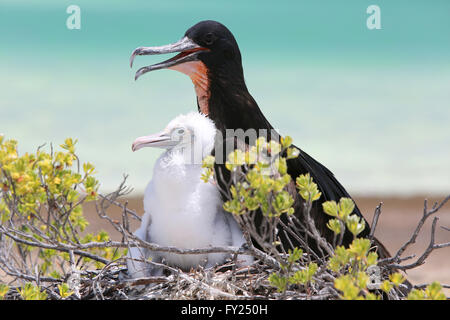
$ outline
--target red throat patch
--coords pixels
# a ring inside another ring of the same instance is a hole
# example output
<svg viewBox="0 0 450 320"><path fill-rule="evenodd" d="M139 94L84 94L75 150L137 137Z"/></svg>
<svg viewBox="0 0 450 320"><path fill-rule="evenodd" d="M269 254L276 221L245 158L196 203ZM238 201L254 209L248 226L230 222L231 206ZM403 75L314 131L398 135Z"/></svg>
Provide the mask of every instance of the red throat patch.
<svg viewBox="0 0 450 320"><path fill-rule="evenodd" d="M208 104L210 96L209 86L208 71L207 67L203 62L199 61L190 61L173 66L168 68L169 69L175 70L188 75L191 79L194 85L201 113L205 115L209 115L209 106Z"/></svg>

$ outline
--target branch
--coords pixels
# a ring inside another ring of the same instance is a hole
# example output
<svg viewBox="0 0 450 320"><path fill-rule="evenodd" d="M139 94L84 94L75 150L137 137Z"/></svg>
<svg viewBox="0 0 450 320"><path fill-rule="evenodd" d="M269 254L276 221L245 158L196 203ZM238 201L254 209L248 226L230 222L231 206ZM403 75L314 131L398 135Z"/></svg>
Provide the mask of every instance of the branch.
<svg viewBox="0 0 450 320"><path fill-rule="evenodd" d="M435 244L435 238L436 224L439 219L440 218L436 217L433 220L431 232L431 237L430 242L428 246L422 255L414 262L408 265L392 264L387 267L392 268L403 270L411 269L419 266L423 264L433 250L442 248L446 247L450 247L450 242L438 244Z"/></svg>
<svg viewBox="0 0 450 320"><path fill-rule="evenodd" d="M432 250L448 246L448 243L441 244L437 245L434 244L435 234L435 227L437 220L435 217L432 227L432 231L430 244L421 257L414 263L404 266L398 265L401 260L401 256L410 245L415 243L418 236L423 226L428 218L440 210L450 199L450 194L440 204L436 203L429 211L427 205L427 200L424 201L424 206L422 218L420 219L418 224L411 237L397 252L393 257L380 260L379 265L390 265L389 267L401 269L410 269L423 263L424 259L430 254Z"/></svg>
<svg viewBox="0 0 450 320"><path fill-rule="evenodd" d="M369 238L369 239L373 240L374 235L377 225L379 217L381 214L381 208L383 204L381 201L377 207L376 207L373 218L370 231Z"/></svg>

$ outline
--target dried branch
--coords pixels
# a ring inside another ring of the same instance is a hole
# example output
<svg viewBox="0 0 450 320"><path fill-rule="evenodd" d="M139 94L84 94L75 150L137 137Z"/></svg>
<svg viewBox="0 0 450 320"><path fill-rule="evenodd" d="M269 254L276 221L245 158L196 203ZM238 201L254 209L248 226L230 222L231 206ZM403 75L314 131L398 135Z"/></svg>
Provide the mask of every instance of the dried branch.
<svg viewBox="0 0 450 320"><path fill-rule="evenodd" d="M383 204L381 201L380 204L376 207L373 218L370 231L369 238L369 239L373 240L374 235L378 222L379 217L381 214L381 208Z"/></svg>
<svg viewBox="0 0 450 320"><path fill-rule="evenodd" d="M397 263L388 264L387 266L390 268L404 270L415 268L425 263L425 261L431 253L433 250L442 248L446 247L450 247L450 242L443 243L439 244L435 244L435 240L436 224L439 219L440 218L436 217L433 220L432 224L431 233L431 238L428 246L423 253L415 262L405 265L401 265Z"/></svg>
<svg viewBox="0 0 450 320"><path fill-rule="evenodd" d="M380 260L380 265L385 265L391 268L405 270L409 269L414 268L422 264L432 251L439 248L448 247L450 243L435 244L435 238L436 224L438 220L437 218L434 219L432 224L431 237L430 243L421 256L413 263L403 266L399 264L402 260L401 256L410 245L415 243L418 236L423 226L429 217L435 214L450 200L450 196L447 196L440 204L436 203L433 205L432 209L428 210L428 203L426 199L424 202L423 214L410 238L407 242L403 244L393 257Z"/></svg>

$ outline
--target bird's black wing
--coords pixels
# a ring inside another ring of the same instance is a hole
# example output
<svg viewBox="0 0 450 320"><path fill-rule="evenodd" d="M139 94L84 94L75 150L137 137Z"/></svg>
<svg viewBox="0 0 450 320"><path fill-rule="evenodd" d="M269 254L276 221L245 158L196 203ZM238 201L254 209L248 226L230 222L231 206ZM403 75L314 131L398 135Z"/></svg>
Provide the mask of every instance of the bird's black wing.
<svg viewBox="0 0 450 320"><path fill-rule="evenodd" d="M305 152L295 146L292 146L300 150L300 155L296 158L288 160L288 172L291 176L294 179L300 175L309 172L313 180L318 186L322 194L321 198L316 202L311 213L315 222L317 227L328 240L332 240L333 236L332 232L326 227L326 223L330 217L323 212L322 203L326 201L334 200L338 202L340 198L344 197L351 198L349 194L336 178L332 172ZM369 224L362 214L356 203L355 204L355 208L353 213L364 219L366 227L359 236L364 237L368 237L370 233L370 226ZM374 239L374 243L378 248L378 253L381 258L385 258L390 256L388 250L376 239ZM353 236L347 231L344 237L344 245L348 245L353 241Z"/></svg>
<svg viewBox="0 0 450 320"><path fill-rule="evenodd" d="M314 181L318 186L322 193L323 200L327 201L332 200L339 201L340 198L345 197L351 198L349 194L339 182L331 171L299 148L295 146L292 146L300 150L300 155L296 158L288 161L289 173L294 178L309 171ZM363 217L359 209L355 205L355 213L362 217Z"/></svg>

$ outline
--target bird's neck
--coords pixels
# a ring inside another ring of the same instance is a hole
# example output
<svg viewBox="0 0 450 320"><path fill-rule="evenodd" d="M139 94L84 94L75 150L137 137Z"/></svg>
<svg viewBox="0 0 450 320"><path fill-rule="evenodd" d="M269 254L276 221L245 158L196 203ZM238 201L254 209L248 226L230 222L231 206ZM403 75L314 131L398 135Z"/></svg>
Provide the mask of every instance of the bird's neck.
<svg viewBox="0 0 450 320"><path fill-rule="evenodd" d="M257 130L262 129L269 130L273 129L272 125L266 119L258 105L248 90L242 76L235 79L228 79L219 77L215 77L210 81L208 103L208 117L213 120L217 128L224 133L226 129L242 129L244 130L253 129ZM201 112L201 106L199 102L199 108Z"/></svg>
<svg viewBox="0 0 450 320"><path fill-rule="evenodd" d="M197 163L185 155L190 150L182 149L173 149L165 152L157 161L154 171L154 177L163 181L168 188L185 189L189 189L192 185L192 183L200 181L200 177L203 171L202 165L201 161L196 161L200 163Z"/></svg>
<svg viewBox="0 0 450 320"><path fill-rule="evenodd" d="M191 80L193 81L196 94L197 98L197 102L199 110L201 113L207 116L209 115L209 103L210 97L209 84L207 80L203 82L198 81L198 82Z"/></svg>
<svg viewBox="0 0 450 320"><path fill-rule="evenodd" d="M204 63L200 61L192 61L173 66L168 69L170 69L178 71L185 74L189 76L194 85L195 91L197 96L197 100L200 112L208 116L208 101L210 97L210 93L209 89L210 83L208 75L208 70Z"/></svg>
<svg viewBox="0 0 450 320"><path fill-rule="evenodd" d="M157 161L154 167L152 181L153 188L151 197L158 200L162 209L175 212L182 209L186 203L197 191L201 184L206 184L200 179L204 169L201 164L187 164L183 159L179 152L168 151L162 155Z"/></svg>

